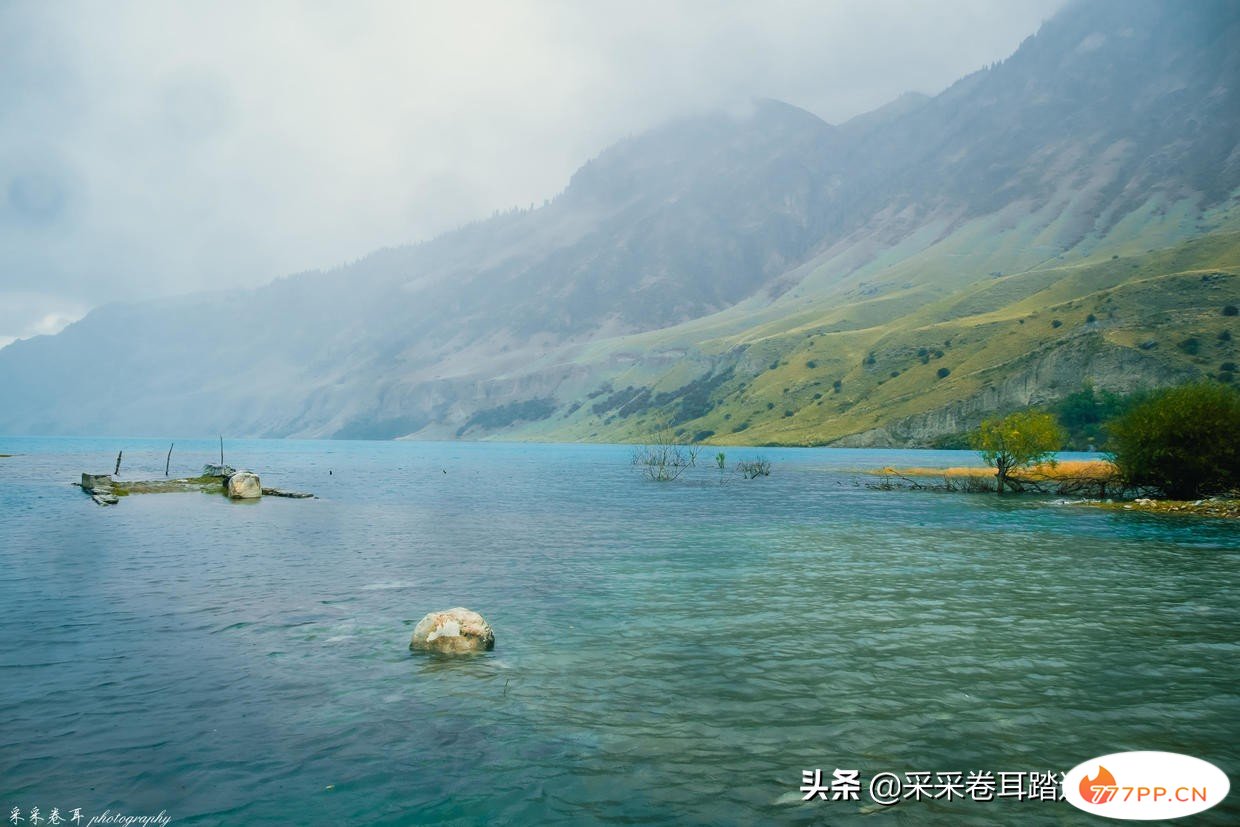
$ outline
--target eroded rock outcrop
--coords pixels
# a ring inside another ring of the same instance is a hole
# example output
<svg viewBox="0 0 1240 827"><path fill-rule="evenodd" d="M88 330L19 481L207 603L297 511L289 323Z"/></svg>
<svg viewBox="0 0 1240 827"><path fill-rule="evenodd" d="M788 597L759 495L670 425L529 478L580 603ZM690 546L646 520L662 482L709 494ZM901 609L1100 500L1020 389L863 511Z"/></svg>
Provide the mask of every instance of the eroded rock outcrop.
<svg viewBox="0 0 1240 827"><path fill-rule="evenodd" d="M1115 345L1096 332L1086 332L1069 341L1053 341L1013 362L990 367L977 373L982 385L977 391L937 408L901 418L893 418L872 429L844 436L828 443L834 447L858 448L881 447L932 447L938 437L970 431L995 413L1053 403L1088 384L1098 390L1127 394L1145 387L1159 387L1179 384L1197 377L1193 369L1169 366L1138 349Z"/></svg>
<svg viewBox="0 0 1240 827"><path fill-rule="evenodd" d="M112 475L108 474L94 474L82 473L80 485L84 491L91 494L98 493L112 493L113 489L113 482Z"/></svg>
<svg viewBox="0 0 1240 827"><path fill-rule="evenodd" d="M99 505L116 505L119 501L114 491L114 484L111 474L94 474L82 473L80 487Z"/></svg>

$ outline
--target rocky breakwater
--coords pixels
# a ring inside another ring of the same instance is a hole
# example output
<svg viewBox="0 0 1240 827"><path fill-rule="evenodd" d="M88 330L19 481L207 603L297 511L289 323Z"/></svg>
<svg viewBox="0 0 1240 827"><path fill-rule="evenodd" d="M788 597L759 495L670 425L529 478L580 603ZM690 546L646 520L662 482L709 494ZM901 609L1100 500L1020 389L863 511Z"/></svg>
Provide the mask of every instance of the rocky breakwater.
<svg viewBox="0 0 1240 827"><path fill-rule="evenodd" d="M265 495L298 499L315 498L311 493L281 490L262 486L258 475L250 471L239 471L225 465L205 465L199 476L186 478L145 480L117 480L110 474L81 474L81 483L76 483L100 505L116 505L120 498L135 494L171 493L195 491L203 493L220 494L235 500L257 500Z"/></svg>

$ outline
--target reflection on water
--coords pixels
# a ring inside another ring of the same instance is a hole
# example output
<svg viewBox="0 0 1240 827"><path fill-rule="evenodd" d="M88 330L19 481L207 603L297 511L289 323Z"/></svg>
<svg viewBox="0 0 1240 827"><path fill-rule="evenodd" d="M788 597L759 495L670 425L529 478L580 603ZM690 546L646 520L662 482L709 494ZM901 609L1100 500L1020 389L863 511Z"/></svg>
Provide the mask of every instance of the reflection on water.
<svg viewBox="0 0 1240 827"><path fill-rule="evenodd" d="M1237 528L1221 521L1103 512L1018 498L871 491L854 485L851 469L887 465L959 465L971 458L948 452L728 450L729 461L762 452L775 463L772 477L720 486L711 472L665 486L633 474L625 447L374 443L236 442L228 461L260 470L265 485L317 492L319 501L267 499L243 509L203 494L132 496L105 510L66 484L84 470L108 468L122 446L127 477L161 476L166 446L150 440L2 440L0 467L0 805L167 812L179 823L561 822L836 823L1087 823L1066 804L908 802L869 815L865 803L799 801L802 769L882 771L1065 770L1091 756L1134 748L1198 754L1236 776L1239 733ZM459 605L482 611L497 632L495 652L457 659L410 654L411 628L426 611ZM209 460L218 444L177 442L182 474ZM1224 824L1240 812L1232 807L1206 814Z"/></svg>

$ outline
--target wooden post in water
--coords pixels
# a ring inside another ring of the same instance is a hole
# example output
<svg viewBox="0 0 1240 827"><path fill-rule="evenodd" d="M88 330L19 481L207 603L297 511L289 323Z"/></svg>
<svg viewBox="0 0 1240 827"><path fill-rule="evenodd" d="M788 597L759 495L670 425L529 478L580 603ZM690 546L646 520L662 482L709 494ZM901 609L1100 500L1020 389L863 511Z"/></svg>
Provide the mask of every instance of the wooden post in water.
<svg viewBox="0 0 1240 827"><path fill-rule="evenodd" d="M221 434L219 438L220 444L220 462L221 468L224 464L224 456L222 436Z"/></svg>
<svg viewBox="0 0 1240 827"><path fill-rule="evenodd" d="M123 451L118 451L118 455L116 461L114 471L114 476L119 474L119 470L121 463Z"/></svg>
<svg viewBox="0 0 1240 827"><path fill-rule="evenodd" d="M166 478L169 474L170 462L170 458L175 442L171 443L167 456L165 471Z"/></svg>

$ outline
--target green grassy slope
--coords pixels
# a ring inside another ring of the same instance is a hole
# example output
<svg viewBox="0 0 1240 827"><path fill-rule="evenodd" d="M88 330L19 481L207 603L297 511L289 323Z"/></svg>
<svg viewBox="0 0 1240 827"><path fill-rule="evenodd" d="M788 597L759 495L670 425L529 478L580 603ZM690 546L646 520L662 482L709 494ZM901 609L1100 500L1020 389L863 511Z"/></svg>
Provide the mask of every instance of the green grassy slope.
<svg viewBox="0 0 1240 827"><path fill-rule="evenodd" d="M719 444L928 444L936 435L965 429L989 411L1060 399L1088 382L1099 388L1126 391L1205 375L1229 378L1221 365L1240 360L1240 318L1223 315L1225 305L1240 305L1240 232L1216 231L1164 249L1121 255L1110 250L1136 247L1136 238L1124 238L1072 264L1056 257L1038 267L1010 275L949 272L951 253L970 239L956 239L932 256L914 256L888 268L881 291L855 288L872 275L839 280L811 295L755 309L740 308L670 329L594 344L572 355L579 377L559 389L565 404L545 420L517 424L500 434L504 438L633 441L668 422L685 436ZM987 251L970 261L985 266L995 260ZM1008 242L985 236L994 247Z"/></svg>

